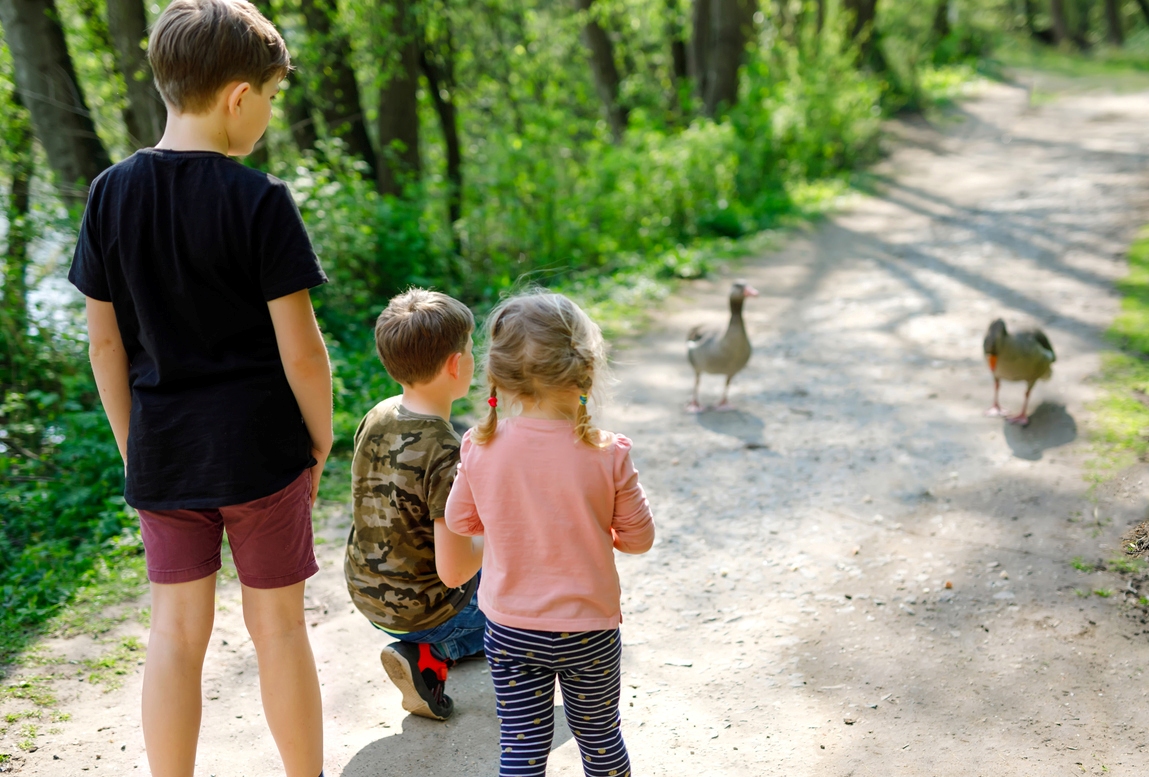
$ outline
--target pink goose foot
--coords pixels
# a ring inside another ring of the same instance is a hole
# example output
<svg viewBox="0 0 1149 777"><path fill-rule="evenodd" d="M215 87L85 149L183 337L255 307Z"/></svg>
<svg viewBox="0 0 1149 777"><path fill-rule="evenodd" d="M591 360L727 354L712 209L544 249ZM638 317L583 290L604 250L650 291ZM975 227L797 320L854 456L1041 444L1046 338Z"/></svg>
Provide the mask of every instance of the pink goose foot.
<svg viewBox="0 0 1149 777"><path fill-rule="evenodd" d="M1000 417L1005 415L1004 412L1000 406L995 403L993 406L985 411L985 415L989 417Z"/></svg>

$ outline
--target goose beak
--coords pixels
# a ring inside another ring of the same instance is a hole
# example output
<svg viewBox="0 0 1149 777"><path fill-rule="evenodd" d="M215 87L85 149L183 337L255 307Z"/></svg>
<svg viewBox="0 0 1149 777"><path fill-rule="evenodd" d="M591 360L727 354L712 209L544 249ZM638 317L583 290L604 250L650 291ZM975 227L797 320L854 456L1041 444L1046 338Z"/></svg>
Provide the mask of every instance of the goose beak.
<svg viewBox="0 0 1149 777"><path fill-rule="evenodd" d="M755 297L759 296L759 292L753 287L747 284L744 288L744 297Z"/></svg>

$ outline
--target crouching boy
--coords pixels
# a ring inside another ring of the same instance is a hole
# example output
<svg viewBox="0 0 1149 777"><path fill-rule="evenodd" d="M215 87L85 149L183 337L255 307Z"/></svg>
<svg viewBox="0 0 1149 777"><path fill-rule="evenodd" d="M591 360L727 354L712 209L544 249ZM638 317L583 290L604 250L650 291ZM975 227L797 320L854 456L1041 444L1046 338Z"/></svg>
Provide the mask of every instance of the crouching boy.
<svg viewBox="0 0 1149 777"><path fill-rule="evenodd" d="M378 354L388 373L402 386L403 394L383 401L368 412L356 432L352 468L353 520L346 551L345 574L354 605L379 629L398 639L381 650L382 665L403 696L403 709L420 716L444 721L453 713L453 701L444 692L448 669L459 659L482 654L484 619L476 600L482 554L481 541L455 535L445 529L444 510L458 464L460 440L449 421L453 401L467 394L474 371L472 313L461 303L441 293L414 288L392 299L377 321L375 333ZM442 579L436 570L436 554L460 560L460 579Z"/></svg>

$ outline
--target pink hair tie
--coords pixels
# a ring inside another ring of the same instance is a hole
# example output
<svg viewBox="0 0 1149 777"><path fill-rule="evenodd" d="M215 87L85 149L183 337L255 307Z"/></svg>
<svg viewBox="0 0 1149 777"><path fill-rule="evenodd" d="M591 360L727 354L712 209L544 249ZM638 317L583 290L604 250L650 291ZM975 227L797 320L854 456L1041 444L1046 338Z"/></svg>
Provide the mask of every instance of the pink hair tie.
<svg viewBox="0 0 1149 777"><path fill-rule="evenodd" d="M497 397L490 397L488 400L488 405L492 408L496 408L498 403Z"/></svg>

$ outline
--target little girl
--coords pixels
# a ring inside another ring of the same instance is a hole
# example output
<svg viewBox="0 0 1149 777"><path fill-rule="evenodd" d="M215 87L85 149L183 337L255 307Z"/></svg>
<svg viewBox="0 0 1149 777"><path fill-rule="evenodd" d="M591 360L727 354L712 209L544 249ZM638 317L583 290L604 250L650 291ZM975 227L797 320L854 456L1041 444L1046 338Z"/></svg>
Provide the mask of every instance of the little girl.
<svg viewBox="0 0 1149 777"><path fill-rule="evenodd" d="M587 776L630 775L630 764L620 730L621 644L620 586L612 549L635 554L649 551L655 535L651 511L630 456L630 439L594 428L586 406L589 393L605 379L605 346L600 330L578 306L559 294L531 293L505 300L488 318L489 414L463 438L460 466L446 506L446 525L454 533L486 537L478 604L488 620L484 646L495 686L500 732L500 777L544 775L553 735L554 680L558 677L568 722L577 741ZM511 403L522 408L517 416L499 420L498 408ZM439 558L440 574L452 560Z"/></svg>

